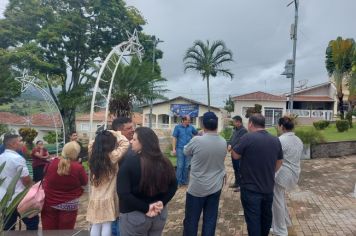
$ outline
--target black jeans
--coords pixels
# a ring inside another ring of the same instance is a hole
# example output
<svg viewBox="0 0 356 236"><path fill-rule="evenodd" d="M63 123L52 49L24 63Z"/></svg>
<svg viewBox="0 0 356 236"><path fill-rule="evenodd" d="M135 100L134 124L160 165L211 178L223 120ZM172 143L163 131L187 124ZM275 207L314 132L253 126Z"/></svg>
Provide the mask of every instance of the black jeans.
<svg viewBox="0 0 356 236"><path fill-rule="evenodd" d="M39 220L39 216L37 215L31 218L23 218L22 220L26 226L26 230L38 230ZM16 209L9 217L4 227L4 229L5 231L10 230L15 230L16 222L19 215Z"/></svg>
<svg viewBox="0 0 356 236"><path fill-rule="evenodd" d="M240 171L240 160L233 159L231 156L233 168L234 170L235 180L234 185L237 185L235 186L240 187L241 182Z"/></svg>
<svg viewBox="0 0 356 236"><path fill-rule="evenodd" d="M248 233L249 236L267 236L270 230L272 222L272 210L273 196L273 192L267 194L263 193L259 193L248 190L242 187L241 190L241 201L244 211L245 220L247 225Z"/></svg>

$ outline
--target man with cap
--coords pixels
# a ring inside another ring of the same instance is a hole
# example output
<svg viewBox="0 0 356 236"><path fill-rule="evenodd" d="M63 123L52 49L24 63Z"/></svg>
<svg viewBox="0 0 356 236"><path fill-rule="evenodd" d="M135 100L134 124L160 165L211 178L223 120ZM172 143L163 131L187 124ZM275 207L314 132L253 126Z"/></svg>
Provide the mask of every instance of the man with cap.
<svg viewBox="0 0 356 236"><path fill-rule="evenodd" d="M172 150L173 155L177 155L177 164L176 175L179 186L186 185L188 184L188 172L190 164L190 158L183 153L183 149L185 145L189 143L189 142L194 136L198 134L197 130L190 124L190 116L183 116L181 124L177 125L173 131Z"/></svg>
<svg viewBox="0 0 356 236"><path fill-rule="evenodd" d="M190 236L197 235L198 229L198 225L201 213L203 210L203 216L202 235L215 235L216 224L218 213L219 200L224 181L225 173L224 159L227 153L226 146L226 141L217 134L218 122L218 117L212 112L206 112L203 116L204 135L194 137L184 148L184 154L188 156L192 156L191 163L190 179L188 189L186 195L186 200L184 226L184 235L188 235Z"/></svg>

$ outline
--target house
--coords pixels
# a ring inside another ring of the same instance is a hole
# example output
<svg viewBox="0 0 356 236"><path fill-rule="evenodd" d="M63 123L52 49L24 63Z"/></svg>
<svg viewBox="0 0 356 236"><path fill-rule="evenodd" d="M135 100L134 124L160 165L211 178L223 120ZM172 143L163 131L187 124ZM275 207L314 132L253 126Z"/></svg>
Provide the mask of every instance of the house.
<svg viewBox="0 0 356 236"><path fill-rule="evenodd" d="M200 102L187 98L180 96L173 98L165 101L157 102L152 105L152 128L159 129L163 129L170 130L180 123L181 117L185 115L190 115L192 123L196 128L202 128L202 117L204 113L208 111L208 106ZM222 110L219 108L214 106L210 106L210 110L216 114L219 120L218 131L221 131L223 128L224 118ZM143 126L149 126L150 105L142 106L143 110L143 121L142 119Z"/></svg>
<svg viewBox="0 0 356 236"><path fill-rule="evenodd" d="M319 84L301 89L294 92L293 101L293 113L298 115L298 122L302 124L312 124L312 122L319 120L333 120L333 116L337 114L337 105L336 88L332 82L328 82ZM286 96L289 102L290 97L290 93L287 93Z"/></svg>
<svg viewBox="0 0 356 236"><path fill-rule="evenodd" d="M9 129L14 130L17 134L20 128L29 127L35 129L38 133L38 134L34 141L43 140L43 137L47 135L51 131L55 132L56 128L59 133L61 131L62 125L60 121L60 117L57 115L53 117L49 114L43 113L34 114L29 116L21 116L17 114L9 112L0 112L0 124L4 124L8 125Z"/></svg>
<svg viewBox="0 0 356 236"><path fill-rule="evenodd" d="M246 117L246 113L247 109L252 108L257 104L262 106L261 114L265 116L266 120L266 126L273 126L277 124L278 120L286 111L286 104L287 98L284 96L280 96L271 94L264 92L258 91L254 92L245 94L233 97L232 98L234 102L234 111L232 114L232 116L238 115L242 117L243 123L247 124L248 120Z"/></svg>
<svg viewBox="0 0 356 236"><path fill-rule="evenodd" d="M76 130L78 134L79 138L86 139L88 139L91 131L94 135L96 131L96 130L104 124L105 118L105 110L101 110L99 111L94 113L93 116L93 122L92 129L90 132L90 114L86 114L78 115L76 118ZM142 116L139 112L134 112L132 116L132 120L135 125L138 126L142 126ZM109 114L107 122L109 127L115 117Z"/></svg>

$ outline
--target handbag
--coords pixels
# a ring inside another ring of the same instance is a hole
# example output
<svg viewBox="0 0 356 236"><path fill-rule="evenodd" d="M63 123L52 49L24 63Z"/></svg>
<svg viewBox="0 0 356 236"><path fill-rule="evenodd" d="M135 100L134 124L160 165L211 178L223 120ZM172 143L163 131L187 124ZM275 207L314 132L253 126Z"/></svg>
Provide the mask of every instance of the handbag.
<svg viewBox="0 0 356 236"><path fill-rule="evenodd" d="M32 186L31 187L25 196L21 201L17 207L17 211L21 216L21 218L28 217L26 218L31 218L39 214L42 210L44 203L45 197L45 193L42 184L47 172L49 164L47 167L45 170L43 179Z"/></svg>
<svg viewBox="0 0 356 236"><path fill-rule="evenodd" d="M22 218L24 217L31 218L37 215L40 213L43 207L45 196L44 190L42 187L42 181L39 181L31 187L25 196L19 204L17 208L18 213L20 214Z"/></svg>

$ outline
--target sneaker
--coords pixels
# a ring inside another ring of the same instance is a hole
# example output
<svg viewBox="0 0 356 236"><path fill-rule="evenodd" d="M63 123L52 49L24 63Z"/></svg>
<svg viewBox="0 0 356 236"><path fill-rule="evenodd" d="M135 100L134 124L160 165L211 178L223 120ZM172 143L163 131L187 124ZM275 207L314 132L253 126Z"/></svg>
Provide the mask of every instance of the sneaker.
<svg viewBox="0 0 356 236"><path fill-rule="evenodd" d="M235 192L240 192L240 187L238 187L233 190Z"/></svg>

